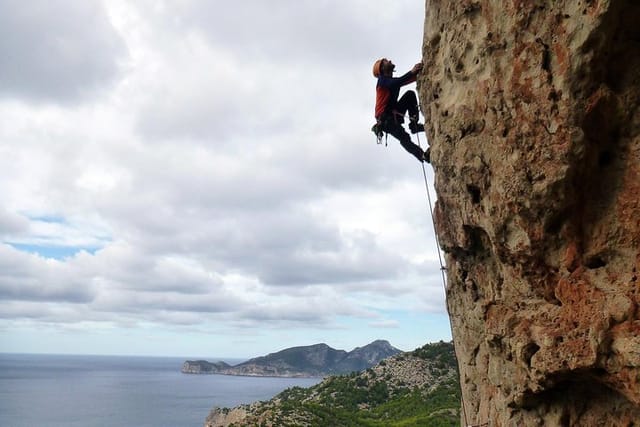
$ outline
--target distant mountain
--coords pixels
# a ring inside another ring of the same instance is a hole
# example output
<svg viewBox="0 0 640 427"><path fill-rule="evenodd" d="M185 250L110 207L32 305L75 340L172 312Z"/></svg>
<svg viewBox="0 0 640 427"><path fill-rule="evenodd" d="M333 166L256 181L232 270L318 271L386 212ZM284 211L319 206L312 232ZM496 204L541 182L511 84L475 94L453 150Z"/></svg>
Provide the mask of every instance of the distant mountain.
<svg viewBox="0 0 640 427"><path fill-rule="evenodd" d="M363 347L359 347L349 352L334 349L324 343L307 346L293 347L263 356L254 358L242 363L233 366L222 362L210 362L201 360L187 361L183 364L182 372L190 374L217 374L257 376L296 377L307 377L322 376L360 371L375 365L384 359L402 352L384 340L377 340Z"/></svg>
<svg viewBox="0 0 640 427"><path fill-rule="evenodd" d="M337 364L335 373L339 373L358 372L369 368L377 364L382 360L399 353L401 351L391 346L389 342L384 340L377 340L363 347L359 347L346 354L346 356Z"/></svg>

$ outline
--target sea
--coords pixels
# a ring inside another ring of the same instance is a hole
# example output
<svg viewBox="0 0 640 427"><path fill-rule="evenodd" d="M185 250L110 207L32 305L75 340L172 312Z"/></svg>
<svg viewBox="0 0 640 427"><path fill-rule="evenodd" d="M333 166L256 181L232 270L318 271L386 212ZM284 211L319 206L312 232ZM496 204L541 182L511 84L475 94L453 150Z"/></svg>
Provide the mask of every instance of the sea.
<svg viewBox="0 0 640 427"><path fill-rule="evenodd" d="M240 404L269 399L291 386L309 387L320 382L322 378L285 378L182 374L180 370L185 359L179 358L111 356L10 354L0 354L0 426L9 427L202 427L212 407L232 407ZM222 360L235 365L243 360ZM220 359L208 358L213 362Z"/></svg>

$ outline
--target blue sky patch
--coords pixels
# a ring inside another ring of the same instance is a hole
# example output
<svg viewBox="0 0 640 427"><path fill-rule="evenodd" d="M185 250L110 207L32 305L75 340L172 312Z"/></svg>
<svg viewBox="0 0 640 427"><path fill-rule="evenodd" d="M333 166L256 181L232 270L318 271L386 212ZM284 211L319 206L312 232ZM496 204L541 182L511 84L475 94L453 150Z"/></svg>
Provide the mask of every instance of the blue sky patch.
<svg viewBox="0 0 640 427"><path fill-rule="evenodd" d="M94 255L99 248L95 247L82 247L60 246L50 246L27 244L10 243L8 244L20 251L26 252L38 255L45 258L50 258L59 260L72 257L83 250Z"/></svg>
<svg viewBox="0 0 640 427"><path fill-rule="evenodd" d="M64 217L53 215L43 215L39 216L28 216L29 219L33 221L48 223L61 224L68 224L68 223Z"/></svg>

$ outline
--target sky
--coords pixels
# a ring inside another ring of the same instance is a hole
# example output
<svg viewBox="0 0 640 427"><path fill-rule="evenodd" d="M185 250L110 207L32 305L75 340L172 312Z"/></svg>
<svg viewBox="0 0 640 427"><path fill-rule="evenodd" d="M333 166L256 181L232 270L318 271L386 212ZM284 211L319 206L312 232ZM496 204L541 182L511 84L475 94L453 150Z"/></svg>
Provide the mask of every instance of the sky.
<svg viewBox="0 0 640 427"><path fill-rule="evenodd" d="M399 76L421 60L424 2L417 0L244 0L233 2L198 0L29 0L0 0L0 200L0 352L208 357L254 357L290 347L322 343L348 351L380 338L405 351L450 337L443 284L421 165L394 140L378 146L371 130L376 89L371 66L380 56L393 59ZM426 165L428 183L433 183L432 169Z"/></svg>

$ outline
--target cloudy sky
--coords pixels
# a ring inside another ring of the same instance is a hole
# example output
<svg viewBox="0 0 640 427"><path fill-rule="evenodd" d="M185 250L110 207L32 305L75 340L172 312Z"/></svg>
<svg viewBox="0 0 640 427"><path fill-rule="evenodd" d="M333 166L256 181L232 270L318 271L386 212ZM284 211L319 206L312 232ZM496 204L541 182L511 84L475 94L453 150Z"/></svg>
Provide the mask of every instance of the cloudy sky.
<svg viewBox="0 0 640 427"><path fill-rule="evenodd" d="M371 128L375 83L370 66L379 56L391 57L401 74L420 60L425 3L419 0L242 0L237 2L210 0L55 0L0 0L0 316L0 352L26 352L251 357L293 346L323 342L346 351L381 338L406 351L450 336L442 283L421 166L394 141L377 146Z"/></svg>

